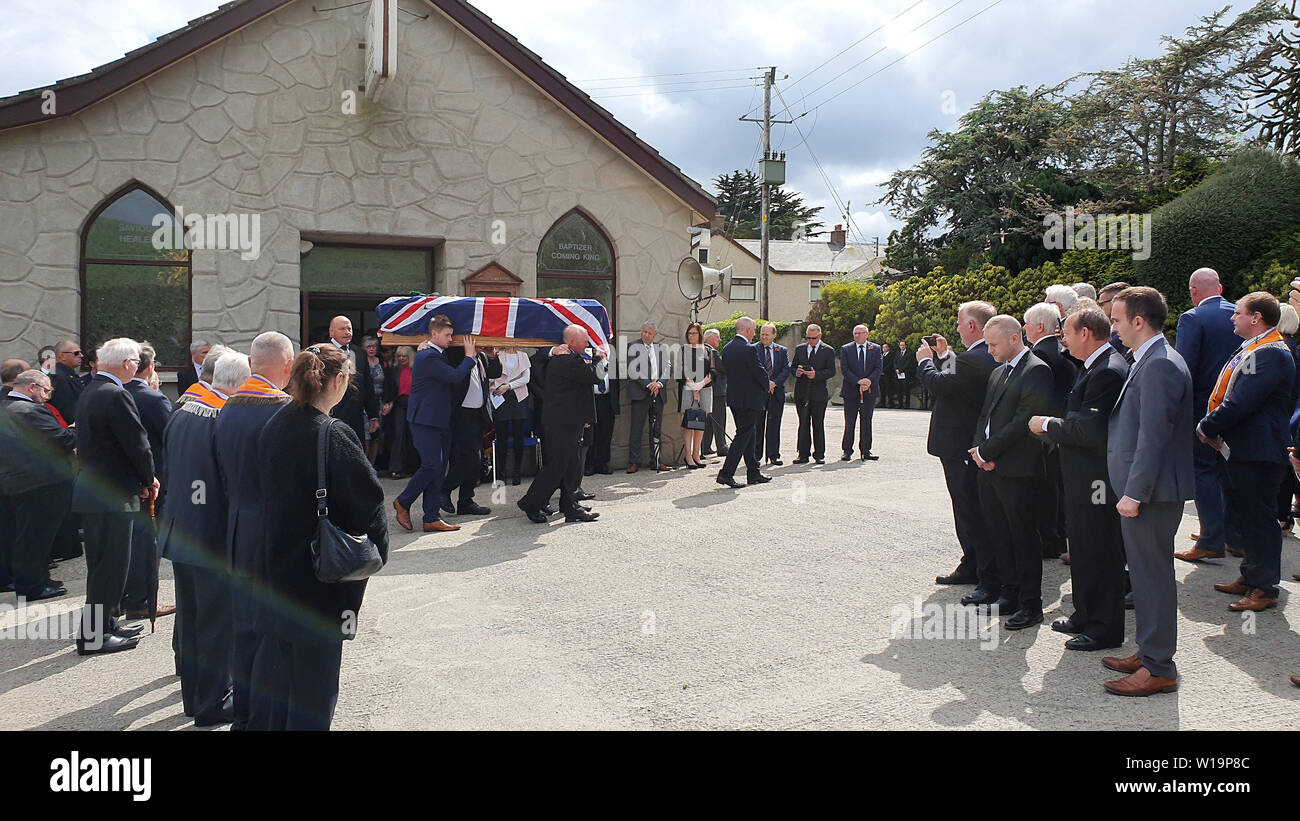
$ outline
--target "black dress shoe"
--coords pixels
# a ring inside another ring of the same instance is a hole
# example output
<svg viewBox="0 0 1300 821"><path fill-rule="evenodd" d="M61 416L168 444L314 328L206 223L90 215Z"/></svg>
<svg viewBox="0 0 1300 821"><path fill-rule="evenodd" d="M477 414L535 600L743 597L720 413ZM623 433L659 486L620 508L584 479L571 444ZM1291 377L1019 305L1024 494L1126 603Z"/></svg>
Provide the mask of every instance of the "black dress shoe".
<svg viewBox="0 0 1300 821"><path fill-rule="evenodd" d="M554 516L557 512L555 508L549 504L548 504L539 509L540 511L547 516Z"/></svg>
<svg viewBox="0 0 1300 821"><path fill-rule="evenodd" d="M455 508L449 496L443 496L439 504L440 511L450 514L455 514Z"/></svg>
<svg viewBox="0 0 1300 821"><path fill-rule="evenodd" d="M824 465L825 463L825 459L823 458L816 458L815 457L814 462L819 465Z"/></svg>
<svg viewBox="0 0 1300 821"><path fill-rule="evenodd" d="M143 625L138 625L127 627L119 625L112 630L112 635L122 638L131 638L138 637L143 631Z"/></svg>
<svg viewBox="0 0 1300 821"><path fill-rule="evenodd" d="M1000 615L1009 617L1015 614L1019 609L1018 603L1005 597L999 597L989 605L990 608L997 610Z"/></svg>
<svg viewBox="0 0 1300 821"><path fill-rule="evenodd" d="M710 456L715 454L715 451L711 450L702 450L701 453L702 456Z"/></svg>
<svg viewBox="0 0 1300 821"><path fill-rule="evenodd" d="M491 513L490 509L471 501L458 507L456 511L458 515L487 515Z"/></svg>
<svg viewBox="0 0 1300 821"><path fill-rule="evenodd" d="M701 469L707 466L703 463L687 463L686 467L689 470Z"/></svg>
<svg viewBox="0 0 1300 821"><path fill-rule="evenodd" d="M782 460L778 458L779 459L775 459L769 460L769 464L776 466L781 466L784 464Z"/></svg>
<svg viewBox="0 0 1300 821"><path fill-rule="evenodd" d="M861 457L862 461L877 461L880 457L872 454L868 452Z"/></svg>
<svg viewBox="0 0 1300 821"><path fill-rule="evenodd" d="M1113 643L1103 643L1091 637L1084 634L1080 634L1066 641L1065 644L1066 649L1078 651L1093 651L1109 649L1121 646L1123 642Z"/></svg>
<svg viewBox="0 0 1300 821"><path fill-rule="evenodd" d="M847 452L842 454L841 461L847 462L852 460L852 452Z"/></svg>
<svg viewBox="0 0 1300 821"><path fill-rule="evenodd" d="M222 709L218 712L210 714L196 716L194 722L194 727L207 727L233 723L234 717L234 713L233 706Z"/></svg>
<svg viewBox="0 0 1300 821"><path fill-rule="evenodd" d="M61 584L52 584L48 583L36 590L28 593L21 597L28 602L32 602L66 595L67 591L65 587Z"/></svg>
<svg viewBox="0 0 1300 821"><path fill-rule="evenodd" d="M597 520L599 514L579 510L566 515L564 521L567 523L592 522Z"/></svg>
<svg viewBox="0 0 1300 821"><path fill-rule="evenodd" d="M1044 619L1043 614L1041 610L1034 610L1022 609L1010 616L1002 625L1009 630L1018 630L1027 628L1034 625L1042 623Z"/></svg>
<svg viewBox="0 0 1300 821"><path fill-rule="evenodd" d="M1125 610L1131 610L1135 608L1132 591L1125 594L1124 604Z"/></svg>
<svg viewBox="0 0 1300 821"><path fill-rule="evenodd" d="M747 476L747 483L751 485L767 483L771 481L772 477L767 476L760 474L756 474L752 476Z"/></svg>
<svg viewBox="0 0 1300 821"><path fill-rule="evenodd" d="M97 648L87 644L81 640L76 641L76 650L79 655L88 655L118 652L133 649L137 646L139 641L138 637L124 638L110 634L104 638Z"/></svg>
<svg viewBox="0 0 1300 821"><path fill-rule="evenodd" d="M595 470L594 467L588 467L584 469L584 476L589 477L595 474Z"/></svg>
<svg viewBox="0 0 1300 821"><path fill-rule="evenodd" d="M800 457L793 460L792 464L807 464L810 460L806 457Z"/></svg>
<svg viewBox="0 0 1300 821"><path fill-rule="evenodd" d="M597 472L603 475L612 475L613 471L609 466L605 465L598 468Z"/></svg>
<svg viewBox="0 0 1300 821"><path fill-rule="evenodd" d="M950 574L936 577L936 583L943 585L976 584L978 580L977 576L965 575L955 571Z"/></svg>
<svg viewBox="0 0 1300 821"><path fill-rule="evenodd" d="M595 498L594 494L593 494L580 490L574 494L575 500L581 502L591 500Z"/></svg>
<svg viewBox="0 0 1300 821"><path fill-rule="evenodd" d="M547 522L546 516L542 510L533 510L526 507L521 499L516 504L519 509L523 511L528 519L534 523L543 524Z"/></svg>
<svg viewBox="0 0 1300 821"><path fill-rule="evenodd" d="M983 589L976 589L974 592L963 597L959 602L965 606L974 606L989 605L998 600L998 595Z"/></svg>
<svg viewBox="0 0 1300 821"><path fill-rule="evenodd" d="M511 479L511 486L519 486L521 483L521 478L518 476L516 476Z"/></svg>
<svg viewBox="0 0 1300 821"><path fill-rule="evenodd" d="M720 475L714 480L719 484L735 489L745 488L745 485L736 482L733 477L725 477Z"/></svg>
<svg viewBox="0 0 1300 821"><path fill-rule="evenodd" d="M1078 634L1082 633L1082 626L1074 622L1070 619L1062 619L1054 621L1051 625L1051 630L1065 634Z"/></svg>

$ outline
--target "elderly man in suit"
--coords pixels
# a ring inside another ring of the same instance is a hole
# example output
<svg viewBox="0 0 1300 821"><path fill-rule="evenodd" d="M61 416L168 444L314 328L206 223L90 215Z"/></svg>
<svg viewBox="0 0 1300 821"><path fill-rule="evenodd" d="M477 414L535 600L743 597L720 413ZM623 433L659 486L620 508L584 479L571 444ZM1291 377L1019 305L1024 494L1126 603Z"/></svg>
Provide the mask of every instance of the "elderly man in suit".
<svg viewBox="0 0 1300 821"><path fill-rule="evenodd" d="M355 369L351 383L344 397L332 410L331 415L342 420L352 428L364 445L368 433L372 435L378 433L380 421L379 403L374 388L364 349L352 342L353 332L351 321L346 316L337 316L332 319L329 329L330 343L345 353L353 363Z"/></svg>
<svg viewBox="0 0 1300 821"><path fill-rule="evenodd" d="M764 405L758 412L755 423L754 447L756 456L761 462L765 453L768 464L781 465L780 450L781 422L785 401L785 385L791 372L787 348L776 343L776 325L767 322L760 330L756 351L767 376Z"/></svg>
<svg viewBox="0 0 1300 821"><path fill-rule="evenodd" d="M234 721L231 657L234 644L234 626L230 567L228 559L228 496L217 455L216 427L229 395L240 389L252 374L247 355L229 350L215 363L212 386L218 398L195 398L179 408L166 428L168 500L159 528L159 542L163 555L172 562L176 582L178 651L184 714L195 718L195 726L210 726Z"/></svg>
<svg viewBox="0 0 1300 821"><path fill-rule="evenodd" d="M0 428L0 449L5 455L0 464L0 501L6 532L0 535L11 547L12 552L5 560L12 563L12 587L18 597L30 602L62 596L67 592L62 583L54 583L49 577L47 568L55 538L65 517L73 486L72 454L75 443L75 430L61 426L46 403L52 392L50 378L40 370L28 369L13 378L10 392L0 399L0 413L5 417ZM11 566L7 563L0 571L8 572Z"/></svg>
<svg viewBox="0 0 1300 821"><path fill-rule="evenodd" d="M1177 672L1173 661L1177 638L1177 591L1173 568L1174 541L1185 501L1193 497L1194 479L1191 450L1185 445L1193 430L1192 378L1180 354L1168 345L1162 333L1168 309L1163 296L1153 288L1138 286L1117 293L1112 306L1113 327L1133 353L1133 362L1108 423L1107 457L1110 479L1116 495L1135 608L1138 652L1126 658L1108 657L1102 660L1107 668L1127 675L1104 685L1109 693L1127 696L1145 696L1177 689Z"/></svg>
<svg viewBox="0 0 1300 821"><path fill-rule="evenodd" d="M1245 553L1239 577L1233 583L1213 585L1216 590L1242 597L1228 606L1230 610L1258 612L1276 606L1281 568L1281 532L1274 505L1287 465L1287 448L1290 443L1289 421L1294 407L1292 389L1295 377L1295 362L1277 326L1282 311L1278 301L1269 293L1253 292L1239 299L1232 317L1237 337L1246 340L1223 367L1207 404L1208 412L1195 429L1199 439L1223 456L1228 519L1240 537L1238 545Z"/></svg>
<svg viewBox="0 0 1300 821"><path fill-rule="evenodd" d="M1198 419L1206 413L1211 393L1224 365L1237 350L1241 340L1235 333L1233 319L1234 303L1223 299L1218 272L1209 268L1200 268L1189 277L1189 292L1194 307L1181 315L1178 320L1176 348L1192 376L1194 413ZM1181 560L1191 562L1223 557L1226 544L1240 550L1241 534L1235 533L1227 515L1223 469L1217 453L1210 445L1195 437L1191 445L1196 478L1195 502L1200 522L1199 536L1194 548L1174 554Z"/></svg>
<svg viewBox="0 0 1300 821"><path fill-rule="evenodd" d="M134 377L140 360L140 345L132 339L118 338L107 341L98 351L99 371L78 397L76 437L80 469L73 492L72 511L82 514L87 568L86 601L76 643L79 655L122 651L135 648L142 627L123 627L117 617L129 566L133 513L138 513L142 503L155 499L159 489L146 432L132 397L122 385Z"/></svg>
<svg viewBox="0 0 1300 821"><path fill-rule="evenodd" d="M727 388L727 376L720 352L721 344L721 335L719 329L711 328L705 332L704 341L712 353L715 366L715 375L712 385L712 405L709 424L706 428L702 440L701 456L716 453L723 458L727 457L726 434L727 406L726 402Z"/></svg>
<svg viewBox="0 0 1300 821"><path fill-rule="evenodd" d="M78 372L84 359L84 352L76 342L65 340L56 346L56 361L55 370L51 377L54 392L49 403L69 425L75 423L77 401L86 384Z"/></svg>
<svg viewBox="0 0 1300 821"><path fill-rule="evenodd" d="M640 468L642 435L648 417L651 456L655 470L664 471L671 469L663 464L661 449L662 421L666 398L665 386L670 376L665 346L655 341L658 332L655 322L648 321L642 324L640 340L629 345L627 349L627 392L631 407L629 448L627 473L635 473Z"/></svg>
<svg viewBox="0 0 1300 821"><path fill-rule="evenodd" d="M766 368L760 362L756 348L752 343L756 329L756 321L745 315L736 321L736 336L723 347L722 357L729 376L728 404L736 425L736 433L727 457L715 480L720 484L736 489L747 486L736 482L734 478L735 471L742 457L747 465L747 485L767 483L771 478L761 474L761 466L753 447L755 418L766 402L768 383Z"/></svg>
<svg viewBox="0 0 1300 821"><path fill-rule="evenodd" d="M1007 314L991 318L984 328L989 353L1002 364L990 375L980 416L976 423L974 445L969 452L981 470L979 490L996 556L996 572L1001 581L1001 596L991 606L1003 615L1011 614L1002 625L1009 630L1023 629L1042 622L1041 574L1041 545L1037 535L1034 503L1036 486L1045 481L1042 444L1029 433L1028 420L1047 411L1052 390L1052 371L1023 344L1020 322Z"/></svg>
<svg viewBox="0 0 1300 821"><path fill-rule="evenodd" d="M940 459L952 505L955 529L962 552L962 558L953 573L935 578L937 584L978 584L977 590L962 600L963 604L991 604L999 598L1001 582L997 576L994 552L979 497L978 482L980 471L968 453L982 407L989 376L997 365L983 337L986 324L997 313L994 305L981 301L970 301L959 306L957 313L958 333L966 350L952 360L951 370L939 368L936 363L951 351L943 335L935 334L936 350L932 350L924 339L917 352L918 378L935 398L928 434L927 452Z"/></svg>
<svg viewBox="0 0 1300 821"><path fill-rule="evenodd" d="M1066 317L1062 335L1071 355L1084 363L1070 388L1063 417L1035 416L1030 422L1031 433L1047 437L1058 446L1060 469L1068 512L1065 520L1072 549L1071 564L1074 614L1054 622L1051 629L1075 636L1065 642L1066 649L1083 651L1102 650L1122 645L1124 634L1124 560L1120 518L1115 506L1118 501L1109 480L1106 458L1108 420L1129 369L1126 359L1109 345L1110 321L1099 308L1091 307L1076 311Z"/></svg>
<svg viewBox="0 0 1300 821"><path fill-rule="evenodd" d="M413 369L412 386L408 409L413 441L421 459L420 467L394 502L397 522L405 529L413 530L409 511L419 496L423 495L423 532L444 532L460 530L460 526L444 522L441 517L440 508L447 459L451 445L451 405L455 389L469 374L474 367L477 352L472 337L467 335L464 343L465 357L455 368L449 364L444 354L454 335L453 324L446 315L439 314L431 318L429 325L430 339L420 344Z"/></svg>
<svg viewBox="0 0 1300 821"><path fill-rule="evenodd" d="M872 418L882 379L883 357L880 347L869 341L869 327L863 323L853 328L853 341L842 346L840 350L840 366L843 379L841 394L844 404L844 431L842 439L842 461L852 460L855 434L857 435L861 459L865 461L879 459L872 452Z"/></svg>
<svg viewBox="0 0 1300 821"><path fill-rule="evenodd" d="M1025 322L1024 331L1032 352L1049 366L1053 375L1053 385L1050 397L1049 415L1060 418L1065 414L1067 399L1075 380L1077 369L1072 359L1063 352L1056 334L1061 318L1058 306L1043 302L1030 307L1024 315ZM1066 552L1065 511L1063 497L1063 479L1058 450L1054 443L1048 442L1044 450L1046 481L1038 487L1037 526L1044 558L1057 558Z"/></svg>
<svg viewBox="0 0 1300 821"><path fill-rule="evenodd" d="M182 393L187 390L201 379L203 363L213 345L205 341L195 339L189 346L190 361L177 369L177 390Z"/></svg>
<svg viewBox="0 0 1300 821"><path fill-rule="evenodd" d="M166 463L163 436L173 405L166 396L148 384L154 375L156 351L148 342L141 342L141 358L135 377L123 385L132 396L148 436L156 474L160 483L160 491L155 504L155 515L160 513L166 499ZM138 514L132 529L131 559L121 607L126 619L138 619L150 617L150 603L155 593L150 588L151 564L155 573L160 560L154 518L146 509ZM165 616L173 614L176 609L174 605L158 605L152 615Z"/></svg>
<svg viewBox="0 0 1300 821"><path fill-rule="evenodd" d="M293 343L279 332L266 332L254 338L249 351L250 376L226 400L215 423L214 439L217 463L222 478L227 505L226 540L226 561L231 570L231 619L233 634L231 673L233 689L233 730L266 730L283 725L283 716L276 716L276 702L265 693L255 693L251 687L257 668L266 671L278 662L273 642L267 640L264 628L270 607L256 587L266 574L255 558L264 554L258 437L266 424L290 399L283 389L288 383L294 356ZM273 679L275 673L263 672L258 680Z"/></svg>
<svg viewBox="0 0 1300 821"><path fill-rule="evenodd" d="M795 372L795 403L799 421L797 439L798 454L794 464L807 464L810 452L817 464L825 464L825 441L824 418L829 399L827 381L835 375L835 354L832 348L822 342L822 330L819 325L811 324L804 329L807 342L797 345L791 365Z"/></svg>

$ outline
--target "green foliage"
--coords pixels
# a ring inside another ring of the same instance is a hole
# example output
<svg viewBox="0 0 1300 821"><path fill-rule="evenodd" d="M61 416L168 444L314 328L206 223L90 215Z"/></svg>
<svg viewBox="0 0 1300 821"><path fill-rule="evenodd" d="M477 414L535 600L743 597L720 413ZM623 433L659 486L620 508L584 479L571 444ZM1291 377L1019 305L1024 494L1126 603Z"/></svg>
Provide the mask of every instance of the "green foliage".
<svg viewBox="0 0 1300 821"><path fill-rule="evenodd" d="M759 238L761 229L761 179L749 169L720 175L713 180L717 193L717 213L727 218L726 229L732 237L746 239ZM822 208L805 205L800 194L782 187L773 187L771 193L769 230L772 239L791 239L794 223L803 222L811 234L824 225L816 219Z"/></svg>
<svg viewBox="0 0 1300 821"><path fill-rule="evenodd" d="M1172 317L1191 306L1186 282L1191 272L1203 266L1218 270L1230 299L1245 293L1243 275L1248 264L1269 250L1270 242L1281 231L1300 225L1300 163L1267 150L1250 150L1229 159L1197 187L1154 212L1151 258L1135 261L1135 284L1151 285L1166 295Z"/></svg>
<svg viewBox="0 0 1300 821"><path fill-rule="evenodd" d="M725 345L736 336L736 321L746 314L738 310L728 319L703 325L704 330L717 329L721 335L720 345ZM778 340L786 334L795 323L791 322L773 321L761 319L755 319L758 329L770 322L776 326L776 336Z"/></svg>
<svg viewBox="0 0 1300 821"><path fill-rule="evenodd" d="M1243 294L1258 291L1264 291L1270 293L1284 303L1288 300L1291 281L1300 276L1300 268L1286 265L1277 262L1273 262L1261 271L1250 271L1243 276L1242 283Z"/></svg>
<svg viewBox="0 0 1300 821"><path fill-rule="evenodd" d="M821 288L819 300L813 305L807 318L807 323L821 326L826 344L838 347L852 340L852 328L858 324L866 324L870 327L874 327L884 296L874 283L858 280L839 279L826 282Z"/></svg>

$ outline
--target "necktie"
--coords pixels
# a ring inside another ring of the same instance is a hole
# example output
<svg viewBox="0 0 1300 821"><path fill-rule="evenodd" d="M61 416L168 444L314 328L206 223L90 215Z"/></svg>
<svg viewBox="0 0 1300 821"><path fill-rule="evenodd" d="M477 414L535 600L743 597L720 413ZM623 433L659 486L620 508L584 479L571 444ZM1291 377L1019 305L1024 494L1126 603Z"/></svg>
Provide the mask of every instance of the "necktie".
<svg viewBox="0 0 1300 821"><path fill-rule="evenodd" d="M769 378L773 373L774 367L771 346L766 347L766 367Z"/></svg>
<svg viewBox="0 0 1300 821"><path fill-rule="evenodd" d="M859 371L865 373L865 346L859 344Z"/></svg>

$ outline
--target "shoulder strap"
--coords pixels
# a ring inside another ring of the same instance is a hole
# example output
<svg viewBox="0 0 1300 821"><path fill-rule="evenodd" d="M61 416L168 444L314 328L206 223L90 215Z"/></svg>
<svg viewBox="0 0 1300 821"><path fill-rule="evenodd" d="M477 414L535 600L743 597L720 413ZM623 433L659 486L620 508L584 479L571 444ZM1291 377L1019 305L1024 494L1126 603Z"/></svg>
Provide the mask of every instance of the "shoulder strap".
<svg viewBox="0 0 1300 821"><path fill-rule="evenodd" d="M327 416L327 421L320 428L318 437L317 470L318 487L316 491L317 509L318 517L324 517L328 514L327 501L326 476L326 466L329 434L332 424L337 420Z"/></svg>

